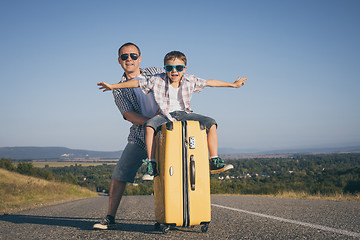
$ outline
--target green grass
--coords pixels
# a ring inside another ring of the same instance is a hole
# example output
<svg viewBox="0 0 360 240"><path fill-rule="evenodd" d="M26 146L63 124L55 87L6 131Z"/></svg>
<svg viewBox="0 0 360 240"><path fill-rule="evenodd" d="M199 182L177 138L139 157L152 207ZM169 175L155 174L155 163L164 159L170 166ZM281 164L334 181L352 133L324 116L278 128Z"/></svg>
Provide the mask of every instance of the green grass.
<svg viewBox="0 0 360 240"><path fill-rule="evenodd" d="M96 193L84 188L74 185L57 182L49 181L19 174L2 169L0 169L0 213L9 213L58 203L66 201L92 197L97 197Z"/></svg>
<svg viewBox="0 0 360 240"><path fill-rule="evenodd" d="M324 195L326 194L310 194L303 192L285 191L287 192L283 192L272 195L271 196L279 198L289 198L308 199L328 200L343 201L360 201L360 195L346 194L339 193Z"/></svg>
<svg viewBox="0 0 360 240"><path fill-rule="evenodd" d="M283 198L304 199L326 200L337 201L350 201L359 202L360 200L360 195L347 194L343 194L339 193L327 195L323 194L310 194L305 192L285 191L284 192L280 192L275 194L215 194L218 195L234 195L249 196L262 197Z"/></svg>

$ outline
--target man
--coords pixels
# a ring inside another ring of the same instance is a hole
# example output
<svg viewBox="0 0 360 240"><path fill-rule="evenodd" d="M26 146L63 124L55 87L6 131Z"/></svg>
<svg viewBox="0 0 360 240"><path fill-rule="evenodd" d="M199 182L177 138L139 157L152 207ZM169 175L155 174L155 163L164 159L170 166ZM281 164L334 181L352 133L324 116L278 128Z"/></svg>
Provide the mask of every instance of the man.
<svg viewBox="0 0 360 240"><path fill-rule="evenodd" d="M133 123L128 138L128 142L115 168L114 169L110 185L109 195L109 199L107 215L101 222L97 223L92 227L95 229L100 229L104 230L116 227L115 216L122 197L126 187L126 182L134 182L135 175L142 163L142 160L147 158L146 149L144 141L144 125L146 121L154 116L159 109L152 94L145 95L139 88L132 89L131 88L113 90L115 102L124 118L124 119ZM148 68L140 69L139 65L141 61L141 56L140 49L134 43L126 43L119 48L118 55L118 61L124 71L124 73L120 82L123 82L136 77L141 78L147 78L165 71L160 68Z"/></svg>

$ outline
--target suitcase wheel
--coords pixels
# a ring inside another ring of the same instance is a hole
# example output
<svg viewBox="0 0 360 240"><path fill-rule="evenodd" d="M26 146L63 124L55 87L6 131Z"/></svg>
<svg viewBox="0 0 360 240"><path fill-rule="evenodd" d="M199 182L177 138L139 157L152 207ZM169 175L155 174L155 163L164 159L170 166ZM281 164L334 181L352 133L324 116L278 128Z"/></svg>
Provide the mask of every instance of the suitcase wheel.
<svg viewBox="0 0 360 240"><path fill-rule="evenodd" d="M201 227L201 231L205 233L206 231L207 233L208 227L209 224L207 222L205 225L204 223Z"/></svg>
<svg viewBox="0 0 360 240"><path fill-rule="evenodd" d="M160 230L161 224L157 222L156 222L154 226L155 230Z"/></svg>
<svg viewBox="0 0 360 240"><path fill-rule="evenodd" d="M165 225L162 230L163 233L165 234L169 232L170 228L170 226L169 225Z"/></svg>
<svg viewBox="0 0 360 240"><path fill-rule="evenodd" d="M164 234L169 232L171 228L172 229L173 227L173 230L175 226L170 225L166 225L166 224L162 227L163 226L159 223L157 221L154 225L154 229L157 230L161 230Z"/></svg>

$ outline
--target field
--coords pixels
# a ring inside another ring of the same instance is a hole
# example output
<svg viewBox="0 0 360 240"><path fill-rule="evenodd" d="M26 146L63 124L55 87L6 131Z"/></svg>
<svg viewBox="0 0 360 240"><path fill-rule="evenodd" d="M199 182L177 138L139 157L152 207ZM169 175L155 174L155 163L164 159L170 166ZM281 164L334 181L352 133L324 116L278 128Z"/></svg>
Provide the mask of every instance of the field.
<svg viewBox="0 0 360 240"><path fill-rule="evenodd" d="M43 168L46 166L51 167L60 167L80 165L85 167L90 166L97 166L105 164L110 165L114 165L117 163L118 159L75 159L71 160L32 160L31 163L32 163L34 167Z"/></svg>

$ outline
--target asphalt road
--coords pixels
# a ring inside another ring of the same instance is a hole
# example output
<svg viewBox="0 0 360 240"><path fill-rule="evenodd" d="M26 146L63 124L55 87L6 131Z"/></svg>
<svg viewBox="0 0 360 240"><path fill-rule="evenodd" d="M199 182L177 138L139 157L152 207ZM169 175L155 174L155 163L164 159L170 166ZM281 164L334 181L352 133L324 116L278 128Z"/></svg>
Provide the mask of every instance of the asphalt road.
<svg viewBox="0 0 360 240"><path fill-rule="evenodd" d="M187 228L177 227L166 234L154 229L155 220L152 196L124 196L118 211L116 229L106 231L92 230L92 226L104 216L107 206L108 197L101 197L81 200L8 215L0 216L0 240L23 239L146 239L290 239L360 239L360 202L347 202L312 200L267 198L262 197L213 195L212 200L212 220L206 233L202 233L199 227Z"/></svg>

